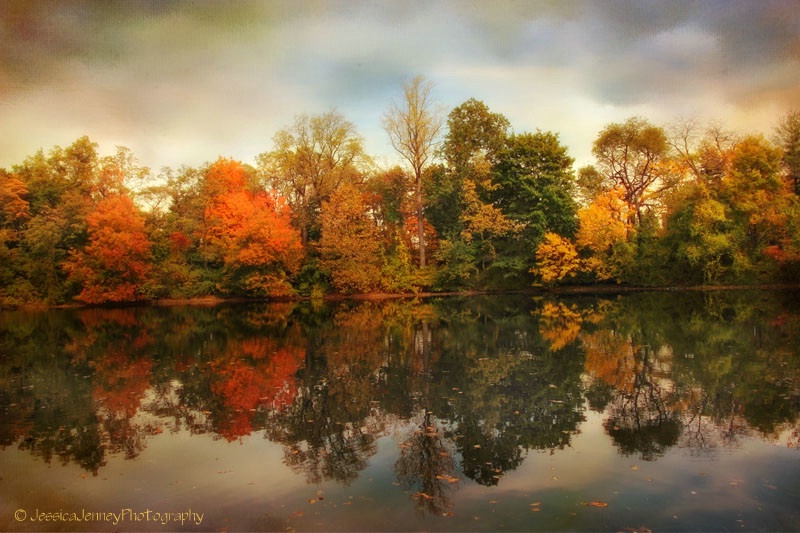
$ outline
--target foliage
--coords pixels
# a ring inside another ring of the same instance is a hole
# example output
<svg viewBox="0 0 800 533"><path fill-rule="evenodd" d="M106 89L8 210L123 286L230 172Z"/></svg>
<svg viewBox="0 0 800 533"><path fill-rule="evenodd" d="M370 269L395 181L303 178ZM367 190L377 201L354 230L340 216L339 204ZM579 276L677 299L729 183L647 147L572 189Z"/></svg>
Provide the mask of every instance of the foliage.
<svg viewBox="0 0 800 533"><path fill-rule="evenodd" d="M77 298L83 302L93 304L109 302L126 302L141 299L140 289L150 269L150 243L145 233L144 218L138 213L129 196L119 194L109 196L100 201L94 211L86 217L89 243L83 249L72 251L64 266L71 280L78 282L83 287Z"/></svg>
<svg viewBox="0 0 800 533"><path fill-rule="evenodd" d="M319 215L322 204L342 185L359 183L365 170L371 163L363 148L363 142L354 125L337 112L331 111L317 116L299 115L292 126L279 131L274 137L274 150L260 154L258 158L260 174L265 188L275 190L286 200L292 211L294 225L300 231L304 245L319 237Z"/></svg>
<svg viewBox="0 0 800 533"><path fill-rule="evenodd" d="M364 197L354 186L344 185L331 195L330 200L323 203L321 218L321 238L318 246L320 267L330 272L332 287L343 293L366 292L379 288L381 284L381 268L383 261L378 229L374 222L366 214Z"/></svg>
<svg viewBox="0 0 800 533"><path fill-rule="evenodd" d="M593 273L598 280L620 279L627 259L629 236L635 231L630 223L629 207L623 200L624 193L621 188L614 188L595 197L592 203L578 212L579 228L576 237L576 247L580 250L585 250L588 255L584 261L584 270Z"/></svg>
<svg viewBox="0 0 800 533"><path fill-rule="evenodd" d="M776 143L782 150L782 161L784 169L784 176L787 181L796 195L800 195L800 110L794 110L786 114L776 129Z"/></svg>
<svg viewBox="0 0 800 533"><path fill-rule="evenodd" d="M797 194L798 112L786 114L771 141L756 135L735 135L714 124L703 131L695 121L683 120L665 130L639 117L604 126L594 143L595 164L573 172L573 160L555 132L512 133L510 121L473 97L450 111L443 131L443 116L431 98L432 85L420 77L404 85L403 102L390 108L383 120L391 141L410 168L375 169L353 124L334 111L317 116L299 115L293 124L275 134L273 149L257 157L258 169L224 157L198 167L164 168L156 178L123 146L104 157L95 143L83 136L66 147L37 152L9 170L0 169L0 306L34 303L61 304L77 299L93 303L223 294L268 297L373 291L416 292L421 290L514 289L534 283L575 283L612 282L637 285L796 283L800 274L800 201ZM130 245L129 264L123 267L118 254Z"/></svg>
<svg viewBox="0 0 800 533"><path fill-rule="evenodd" d="M546 233L551 232L571 238L577 229L576 204L573 195L574 189L573 160L567 153L567 149L560 142L556 134L548 132L518 134L511 136L503 150L497 155L497 162L493 168L493 181L498 187L490 193L491 203L520 228L519 233L498 243L496 247L499 257L494 266L514 278L531 270L533 254Z"/></svg>
<svg viewBox="0 0 800 533"><path fill-rule="evenodd" d="M288 211L279 200L265 193L248 191L244 167L237 161L219 159L208 171L205 185L213 191L206 207L206 216L209 225L208 234L209 243L217 249L223 259L228 276L227 290L240 291L258 296L287 296L293 293L289 280L300 268L304 252L298 231L292 227Z"/></svg>
<svg viewBox="0 0 800 533"><path fill-rule="evenodd" d="M536 266L531 270L546 284L551 284L568 279L579 271L581 265L576 248L571 241L549 231L537 247L536 252Z"/></svg>
<svg viewBox="0 0 800 533"><path fill-rule="evenodd" d="M605 127L594 142L592 151L596 158L599 172L612 187L621 187L624 191L624 199L631 209L631 223L640 223L645 210L652 207L650 196L656 192L655 188L661 176L660 165L667 152L667 139L664 130L651 124L642 118L634 117L623 123L614 123Z"/></svg>

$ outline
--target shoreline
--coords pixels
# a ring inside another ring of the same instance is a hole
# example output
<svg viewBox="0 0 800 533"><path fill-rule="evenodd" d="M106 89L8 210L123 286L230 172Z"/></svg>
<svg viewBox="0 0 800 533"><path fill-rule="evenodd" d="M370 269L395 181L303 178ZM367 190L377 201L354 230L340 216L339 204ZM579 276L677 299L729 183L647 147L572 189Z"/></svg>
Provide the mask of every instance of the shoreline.
<svg viewBox="0 0 800 533"><path fill-rule="evenodd" d="M101 304L84 304L79 302L51 305L41 303L0 306L0 310L7 311L21 310L28 311L42 311L64 309L75 309L145 307L213 306L236 303L262 302L271 303L311 301L382 301L389 300L446 297L498 296L515 294L532 295L597 295L620 294L639 292L689 292L756 291L800 290L800 283L792 284L720 285L667 286L657 287L615 285L582 285L547 287L534 287L517 290L478 290L434 292L428 291L397 293L374 292L351 294L327 294L317 299L306 296L300 296L277 298L261 298L210 296L205 296L186 298L165 298L127 302L112 302Z"/></svg>

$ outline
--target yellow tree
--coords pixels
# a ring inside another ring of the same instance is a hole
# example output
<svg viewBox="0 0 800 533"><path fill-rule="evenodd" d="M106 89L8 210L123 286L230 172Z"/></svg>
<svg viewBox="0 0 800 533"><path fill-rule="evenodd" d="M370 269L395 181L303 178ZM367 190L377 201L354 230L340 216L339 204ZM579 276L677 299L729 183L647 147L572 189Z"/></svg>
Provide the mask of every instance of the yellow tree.
<svg viewBox="0 0 800 533"><path fill-rule="evenodd" d="M603 129L593 145L593 153L596 157L598 169L606 181L612 186L621 187L624 192L624 200L630 207L630 223L635 224L641 223L645 211L648 206L648 199L662 177L661 164L667 153L668 146L667 137L662 128L654 126L642 118L634 117L623 123L610 124Z"/></svg>
<svg viewBox="0 0 800 533"><path fill-rule="evenodd" d="M346 293L365 292L379 288L381 281L381 268L383 260L379 230L373 219L368 216L365 198L353 185L345 184L332 194L329 200L322 203L321 222L321 236L318 248L320 256L320 265L331 273L332 284L338 290Z"/></svg>
<svg viewBox="0 0 800 533"><path fill-rule="evenodd" d="M532 268L531 272L538 275L544 284L552 284L563 280L579 272L581 264L577 250L570 240L566 239L555 233L547 232L536 249L536 266Z"/></svg>
<svg viewBox="0 0 800 533"><path fill-rule="evenodd" d="M631 213L629 205L624 199L625 193L621 188L614 188L608 191L600 193L591 204L578 212L579 228L576 238L577 249L588 250L591 254L584 262L584 267L586 271L594 272L598 279L604 280L614 277L619 271L621 257L627 250L627 244L634 229L631 223Z"/></svg>

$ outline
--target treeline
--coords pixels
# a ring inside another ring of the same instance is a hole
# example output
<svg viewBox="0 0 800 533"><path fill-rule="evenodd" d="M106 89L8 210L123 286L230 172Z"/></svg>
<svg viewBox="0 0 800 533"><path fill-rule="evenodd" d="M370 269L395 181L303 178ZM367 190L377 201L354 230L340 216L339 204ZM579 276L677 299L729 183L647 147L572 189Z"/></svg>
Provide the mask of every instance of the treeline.
<svg viewBox="0 0 800 533"><path fill-rule="evenodd" d="M406 86L404 102L388 111L384 122L393 144L411 168L378 169L366 152L355 126L336 112L298 117L293 124L275 135L273 149L258 156L254 166L223 158L198 168L164 169L156 175L139 165L130 150L119 148L114 156L100 157L97 145L84 136L69 146L35 154L9 170L0 170L0 303L97 303L221 295L260 297L319 296L329 293L396 292L522 288L559 283L615 283L639 285L742 284L800 281L800 111L786 114L771 141L759 136L738 136L716 127L703 128L688 122L662 129L639 117L604 127L593 144L595 165L579 169L553 132L513 132L509 120L473 98L439 117L429 99L429 87L418 79Z"/></svg>

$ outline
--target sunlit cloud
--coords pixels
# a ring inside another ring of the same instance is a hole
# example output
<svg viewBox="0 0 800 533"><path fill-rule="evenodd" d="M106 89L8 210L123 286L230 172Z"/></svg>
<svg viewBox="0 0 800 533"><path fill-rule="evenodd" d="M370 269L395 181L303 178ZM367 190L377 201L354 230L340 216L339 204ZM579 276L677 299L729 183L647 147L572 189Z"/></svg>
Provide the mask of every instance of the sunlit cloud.
<svg viewBox="0 0 800 533"><path fill-rule="evenodd" d="M40 148L69 144L79 135L88 135L106 151L121 143L131 148L143 164L158 170L161 166L197 165L223 155L249 162L270 148L272 136L301 113L318 114L334 108L354 123L365 139L365 147L389 165L393 156L379 120L406 81L420 73L436 83L435 96L448 110L473 96L509 118L515 131L542 129L557 132L578 162L589 162L592 141L605 124L639 114L658 124L686 115L717 120L733 128L768 134L783 112L800 105L800 10L794 0L766 2L451 2L234 2L230 3L144 2L127 4L8 2L0 6L0 129L0 166L12 166Z"/></svg>

